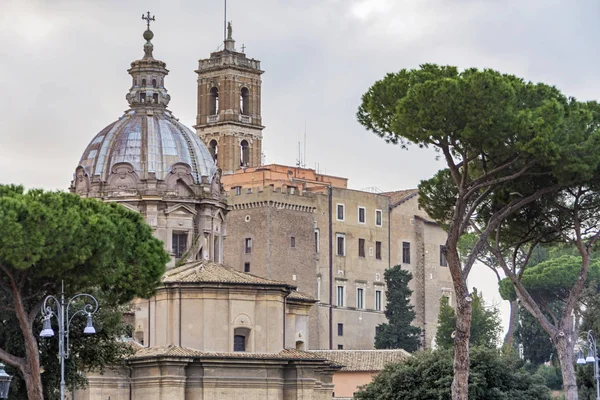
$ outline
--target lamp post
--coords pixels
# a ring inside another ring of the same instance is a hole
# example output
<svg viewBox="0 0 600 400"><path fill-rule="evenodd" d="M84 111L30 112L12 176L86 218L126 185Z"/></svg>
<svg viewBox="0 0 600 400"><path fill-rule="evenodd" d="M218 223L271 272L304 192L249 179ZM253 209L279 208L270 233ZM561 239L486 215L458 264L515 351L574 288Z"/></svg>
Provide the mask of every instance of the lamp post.
<svg viewBox="0 0 600 400"><path fill-rule="evenodd" d="M87 318L87 323L83 333L86 334L95 334L96 332L92 322L92 317L98 309L98 302L95 297L89 294L78 294L72 297L65 303L64 292L64 281L61 290L60 300L54 296L50 295L45 298L42 306L43 328L39 335L45 338L54 336L54 332L51 326L51 317L56 316L59 327L59 333L58 337L59 343L59 354L61 369L60 396L61 400L65 400L65 376L64 369L65 361L69 356L69 328L73 318L77 315L85 315ZM83 306L70 315L70 310L71 306L75 307L74 301L83 300L84 302Z"/></svg>
<svg viewBox="0 0 600 400"><path fill-rule="evenodd" d="M8 397L9 390L12 377L5 372L4 368L4 364L0 363L0 399L7 399Z"/></svg>
<svg viewBox="0 0 600 400"><path fill-rule="evenodd" d="M591 330L587 332L588 354L586 358L583 358L584 354L582 349L579 349L578 356L576 363L581 365L588 363L593 363L594 367L594 377L596 384L597 400L600 400L600 378L598 368L597 347L597 343L592 331Z"/></svg>

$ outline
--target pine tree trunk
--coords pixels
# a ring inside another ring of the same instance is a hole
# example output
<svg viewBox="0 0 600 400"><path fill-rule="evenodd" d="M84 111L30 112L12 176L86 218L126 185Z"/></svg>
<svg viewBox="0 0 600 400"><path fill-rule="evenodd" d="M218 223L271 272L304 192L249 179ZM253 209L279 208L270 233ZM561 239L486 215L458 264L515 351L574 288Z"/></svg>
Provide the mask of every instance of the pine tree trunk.
<svg viewBox="0 0 600 400"><path fill-rule="evenodd" d="M513 346L514 340L514 334L518 323L519 315L519 309L517 300L511 300L510 303L510 316L508 330L505 337L504 342L504 347L506 351L511 351Z"/></svg>
<svg viewBox="0 0 600 400"><path fill-rule="evenodd" d="M567 336L558 336L555 345L560 363L563 380L563 384L565 400L578 400L578 396L574 365L573 350L572 344L567 340Z"/></svg>
<svg viewBox="0 0 600 400"><path fill-rule="evenodd" d="M457 302L456 317L457 315L454 343L454 375L452 385L452 400L468 400L469 356L469 347L470 331L472 312L472 306L471 302L466 300L468 294L465 286L462 291L457 290ZM459 295L460 292L463 292L463 295Z"/></svg>
<svg viewBox="0 0 600 400"><path fill-rule="evenodd" d="M10 279L12 296L13 296L13 303L19 326L23 335L25 347L25 365L21 371L26 384L27 392L29 400L43 400L43 389L41 379L39 360L39 350L36 339L33 333L31 323L28 314L25 310L21 294L12 276L9 275Z"/></svg>

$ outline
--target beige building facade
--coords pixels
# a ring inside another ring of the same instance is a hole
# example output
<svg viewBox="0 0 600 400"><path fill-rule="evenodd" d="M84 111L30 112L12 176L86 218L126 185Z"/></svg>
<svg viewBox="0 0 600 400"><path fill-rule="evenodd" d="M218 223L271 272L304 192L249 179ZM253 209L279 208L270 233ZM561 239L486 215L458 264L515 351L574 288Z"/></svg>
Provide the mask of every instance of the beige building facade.
<svg viewBox="0 0 600 400"><path fill-rule="evenodd" d="M126 360L127 368L110 370L104 375L88 374L89 386L75 394L80 400L129 399L167 400L174 399L199 400L227 399L324 400L332 397L332 374L337 368L325 359L304 350L310 340L310 316L316 302L312 296L298 292L293 284L264 278L237 270L222 264L224 239L227 233L226 216L228 208L219 170L211 152L198 136L175 118L167 108L170 98L165 88L166 64L153 56L152 33L149 29L145 33L144 57L131 63L132 85L127 96L130 107L122 116L95 136L85 150L76 169L70 190L81 196L117 203L144 216L156 237L162 240L172 259L155 296L150 299L138 299L133 302L134 355Z"/></svg>
<svg viewBox="0 0 600 400"><path fill-rule="evenodd" d="M108 375L89 374L89 387L76 393L76 400L106 399L138 399L159 400L176 399L199 400L238 399L313 400L330 400L333 392L332 375L339 367L320 355L300 350L308 339L307 324L309 311L315 300L295 290L293 286L237 271L224 265L208 261L195 261L169 270L162 279L162 284L153 298L135 302L135 324L138 331L143 330L146 346L134 345L136 353L126 361L130 371L123 369L109 371Z"/></svg>
<svg viewBox="0 0 600 400"><path fill-rule="evenodd" d="M315 171L280 165L266 165L261 167L244 169L223 177L230 209L228 216L229 233L224 245L224 260L233 267L273 279L289 282L319 300L310 320L310 349L373 349L377 326L385 321L386 290L384 275L386 269L399 264L414 275L410 285L413 292L412 303L417 314L414 324L423 329L422 341L425 348L429 348L435 335L440 298L443 294L452 300L452 282L448 269L444 266L443 247L446 240L445 232L419 208L417 190L383 193L374 193L347 189L347 179L338 177L320 176Z"/></svg>
<svg viewBox="0 0 600 400"><path fill-rule="evenodd" d="M293 284L318 299L317 307L311 312L309 349L371 349L377 326L387 321L384 312L386 299L384 273L387 268L399 264L412 272L413 302L417 316L415 323L423 329L422 345L429 347L435 334L440 296L445 295L452 299L451 279L447 268L440 264L442 247L446 240L445 233L418 207L415 190L389 193L375 193L348 189L348 179L319 173L311 169L276 164L262 165L261 75L260 62L237 50L229 30L222 50L212 53L208 59L200 60L198 71L198 111L195 129L223 171L222 181L229 206L227 239L224 243L224 261L240 270Z"/></svg>

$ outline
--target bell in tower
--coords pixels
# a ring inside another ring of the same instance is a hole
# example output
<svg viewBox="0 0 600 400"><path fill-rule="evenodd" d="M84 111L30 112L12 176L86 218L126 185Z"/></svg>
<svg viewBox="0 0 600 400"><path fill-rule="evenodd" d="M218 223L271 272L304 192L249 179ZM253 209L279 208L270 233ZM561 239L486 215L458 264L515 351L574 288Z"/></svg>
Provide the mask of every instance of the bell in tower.
<svg viewBox="0 0 600 400"><path fill-rule="evenodd" d="M227 28L227 34L222 50L210 54L210 58L199 60L198 75L198 108L195 128L199 137L205 142L224 174L230 174L243 167L255 167L261 165L262 151L261 147L262 139L261 98L261 76L260 61L246 57L245 53L236 49L232 34L232 27L229 21Z"/></svg>

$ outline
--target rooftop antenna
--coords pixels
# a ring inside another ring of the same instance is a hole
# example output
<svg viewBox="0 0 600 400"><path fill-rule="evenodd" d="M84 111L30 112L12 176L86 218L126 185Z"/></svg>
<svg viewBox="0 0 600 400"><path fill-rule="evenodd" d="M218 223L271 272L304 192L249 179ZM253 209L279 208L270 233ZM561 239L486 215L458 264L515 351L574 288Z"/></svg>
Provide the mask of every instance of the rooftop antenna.
<svg viewBox="0 0 600 400"><path fill-rule="evenodd" d="M306 159L307 147L306 124L306 120L305 118L304 125L304 155L303 168L306 168Z"/></svg>
<svg viewBox="0 0 600 400"><path fill-rule="evenodd" d="M224 0L224 19L223 34L223 38L224 42L226 40L227 20L227 0Z"/></svg>

